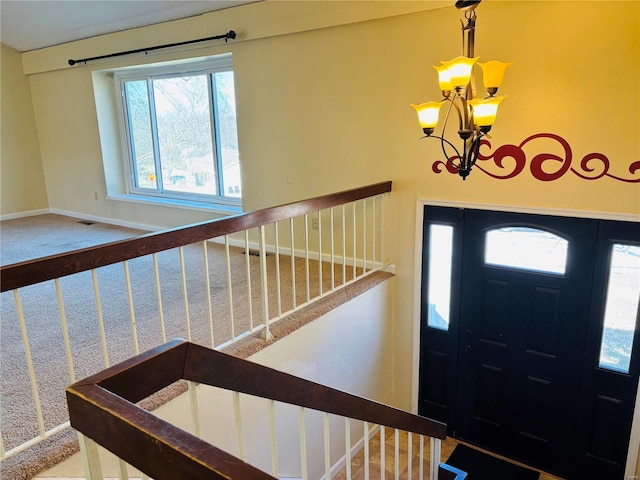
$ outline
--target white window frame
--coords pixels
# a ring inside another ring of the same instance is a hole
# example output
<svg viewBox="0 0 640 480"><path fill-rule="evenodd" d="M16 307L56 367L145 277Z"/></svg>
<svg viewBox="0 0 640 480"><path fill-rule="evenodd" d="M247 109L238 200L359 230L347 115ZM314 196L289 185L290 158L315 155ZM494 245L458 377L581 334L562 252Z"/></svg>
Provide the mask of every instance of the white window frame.
<svg viewBox="0 0 640 480"><path fill-rule="evenodd" d="M128 67L117 70L113 75L117 98L119 122L121 126L121 136L126 190L127 194L147 198L151 201L184 203L223 205L234 207L241 207L243 198L227 196L223 194L213 195L174 191L165 192L136 187L133 153L124 88L125 82L139 80L145 80L162 78L181 77L192 75L209 75L221 72L233 71L232 58L231 53L214 56L205 60L168 62L142 66ZM213 144L213 153L216 172L218 192L224 193L222 175L222 161L220 157L219 132L216 122L217 108L214 98L210 98L210 109Z"/></svg>

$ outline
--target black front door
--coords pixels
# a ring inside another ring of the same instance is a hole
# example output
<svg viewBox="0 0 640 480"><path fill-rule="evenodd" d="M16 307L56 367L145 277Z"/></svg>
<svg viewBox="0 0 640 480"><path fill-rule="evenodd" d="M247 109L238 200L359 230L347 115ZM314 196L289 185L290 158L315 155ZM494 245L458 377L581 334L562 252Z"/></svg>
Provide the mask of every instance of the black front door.
<svg viewBox="0 0 640 480"><path fill-rule="evenodd" d="M629 254L640 255L640 224L586 219L436 207L425 207L424 233L419 406L420 414L448 422L450 435L566 478L586 478L598 471L598 478L623 478L639 370L631 351L638 351L638 289L640 270L637 258L628 255L630 269L620 292L633 292L627 310L633 310L630 324L608 328L604 319L612 251L632 248ZM431 269L442 263L441 241L434 238L448 228L451 246L450 281L434 275ZM447 283L451 284L450 298L430 300ZM609 342L620 352L621 360L605 352Z"/></svg>
<svg viewBox="0 0 640 480"><path fill-rule="evenodd" d="M458 413L454 428L459 438L485 446L531 465L538 465L543 458L546 469L562 475L568 474L577 422L581 383L581 372L588 322L590 297L598 222L593 220L468 210L465 218L460 320L457 402ZM518 242L519 238L526 239L533 244Z"/></svg>

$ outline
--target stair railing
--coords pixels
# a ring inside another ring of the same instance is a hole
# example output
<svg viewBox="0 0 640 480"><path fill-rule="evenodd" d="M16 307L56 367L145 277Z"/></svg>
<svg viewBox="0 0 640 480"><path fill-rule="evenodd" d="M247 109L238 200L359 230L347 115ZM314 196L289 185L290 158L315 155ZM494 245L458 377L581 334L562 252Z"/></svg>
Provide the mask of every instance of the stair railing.
<svg viewBox="0 0 640 480"><path fill-rule="evenodd" d="M291 445L278 445L278 427L273 413L270 419L271 474L261 470L246 459L250 456L242 445L242 428L237 433L239 444L235 452L225 451L207 442L197 434L192 434L138 407L135 403L181 379L200 386L208 385L231 391L234 398L239 400L240 394L267 399L271 406L270 411L274 412L273 403L281 403L297 406L300 412L301 479L309 478L306 459L304 412L309 409L322 413L324 420L324 440L325 470L323 478L328 480L333 474L331 467L335 460L329 441L329 415L344 417L346 434L344 462L347 466L346 478L351 479L350 469L353 452L348 427L358 421L365 422L364 439L368 439L370 426L379 424L381 431L381 479L385 476L384 428L395 429L395 478L398 479L398 430L409 432L408 449L412 447L412 434L420 437L419 474L413 478L424 479L424 438L430 439L429 479L436 480L441 471L444 479L455 478L462 479L440 464L440 442L447 437L445 424L297 377L182 340L175 340L67 387L67 399L72 427L78 430L85 459L86 477L92 480L103 478L98 449L98 444L116 455L120 464L121 478L128 478L127 464L139 470L142 478L167 479L278 479L278 446L288 452L294 451ZM407 471L411 479L412 466L410 462ZM236 425L242 425L241 418L236 417ZM368 456L368 440L363 447ZM369 479L369 471L365 469L365 478Z"/></svg>
<svg viewBox="0 0 640 480"><path fill-rule="evenodd" d="M89 374L178 336L217 349L223 348L252 333L268 339L273 323L388 265L383 243L383 199L392 189L388 181L279 206L259 210L5 266L0 268L0 290L5 305L14 304L15 310L3 317L3 324L11 324L15 332L16 363L26 361L24 376L31 386L25 385L25 401L34 400L34 438L16 438L8 422L4 421L0 439L0 460L10 457L69 427L64 418L52 418L40 398L58 396L60 404L64 404L62 393L65 386L76 381L76 373L83 365L77 358L79 349L99 358L98 364ZM39 369L50 360L42 356L49 348L32 344L29 333L53 322L61 332L58 348L68 371L68 380L51 391L44 392ZM102 300L100 279L106 269L116 269L123 279L118 287L124 307L111 314L110 320L129 336L113 340L105 326L109 306ZM67 326L75 321L93 322L92 327L97 333L93 348L87 349ZM77 319L70 318L65 303L69 290L86 295L89 308ZM212 303L214 275L225 290L227 309L223 315ZM154 287L141 292L136 291L135 266L142 264ZM163 256L172 255L171 298L167 297L166 275L162 272ZM138 306L152 297L157 306L149 319L139 318ZM223 251L224 265L212 266L210 258L213 246ZM124 342L131 347L127 355L114 360L113 353ZM154 326L153 335L138 334L144 319ZM190 270L185 258L200 258L198 271ZM178 329L169 329L170 315L180 317ZM243 318L238 313L238 304L249 308ZM4 350L3 361L9 358L10 352ZM44 296L52 300L43 308ZM13 373L3 369L2 376ZM205 336L197 339L195 331ZM303 278L302 287L295 281ZM168 312L168 306L173 306L173 313Z"/></svg>

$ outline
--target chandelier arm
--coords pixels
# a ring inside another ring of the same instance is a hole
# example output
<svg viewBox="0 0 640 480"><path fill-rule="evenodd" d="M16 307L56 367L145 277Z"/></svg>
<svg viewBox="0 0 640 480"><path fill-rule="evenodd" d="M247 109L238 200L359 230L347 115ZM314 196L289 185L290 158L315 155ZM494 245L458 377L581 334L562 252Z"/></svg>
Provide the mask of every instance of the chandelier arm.
<svg viewBox="0 0 640 480"><path fill-rule="evenodd" d="M454 107L456 111L458 119L459 125L458 129L461 130L463 129L463 116L462 111L459 105L455 103L455 99L459 96L456 94L453 99L449 97L444 97L449 103L449 107L445 116L442 129L442 135L444 136L448 122L449 116L450 116L451 108Z"/></svg>
<svg viewBox="0 0 640 480"><path fill-rule="evenodd" d="M445 143L450 146L458 157L461 157L459 152L457 148L449 141L442 136L433 135L429 135L421 138L431 138L438 139L441 141L441 145L442 151L448 163L448 158L449 158L445 148Z"/></svg>
<svg viewBox="0 0 640 480"><path fill-rule="evenodd" d="M457 148L450 142L443 137L439 137L441 140L441 147L443 154L445 157L446 162L449 163L453 164L446 150L445 144L448 144L453 150L458 158L462 158Z"/></svg>

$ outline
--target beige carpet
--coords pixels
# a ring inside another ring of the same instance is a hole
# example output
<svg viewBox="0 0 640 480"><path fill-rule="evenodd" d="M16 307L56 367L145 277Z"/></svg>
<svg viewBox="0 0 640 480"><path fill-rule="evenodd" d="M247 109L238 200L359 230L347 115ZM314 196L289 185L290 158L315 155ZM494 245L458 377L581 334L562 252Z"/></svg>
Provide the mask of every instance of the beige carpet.
<svg viewBox="0 0 640 480"><path fill-rule="evenodd" d="M53 281L24 288L20 291L46 430L68 420L64 390L71 380L65 356L64 340ZM46 215L24 219L5 221L0 224L0 263L6 264L130 237L144 232L101 224L86 225L68 217ZM5 291L1 296L0 350L1 362L0 391L2 434L6 451L38 435L36 415L13 294ZM76 381L105 367L91 273L86 272L60 279ZM129 358L135 354L123 265L112 265L97 270L110 365ZM163 343L161 329L153 263L151 257L129 261L136 328L140 353ZM202 244L184 248L191 341L212 347ZM252 296L248 302L246 259L242 249L233 248L231 253L233 308L236 336L249 327L249 309L253 312L254 326L262 321L262 306L258 257L249 255ZM30 478L76 451L75 434L68 430L2 462L0 474L3 478ZM188 337L179 255L177 249L158 254L166 339ZM229 297L224 246L208 243L214 346L219 345L231 339ZM273 327L273 331L278 338L385 279L385 274L370 277L309 307ZM282 276L282 312L293 308L290 257L280 256L280 271ZM268 255L267 261L270 318L277 314L277 301L275 297L275 255ZM253 335L232 348L233 353L245 357L265 346L265 342ZM304 259L296 259L296 302L301 305L306 299ZM179 385L153 399L148 405L151 409L183 390L183 386ZM316 296L319 290L317 261L310 261L311 296ZM323 290L330 288L330 265L323 265ZM336 285L342 282L342 266L335 266Z"/></svg>

